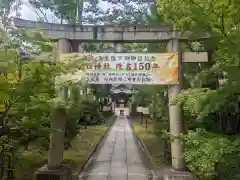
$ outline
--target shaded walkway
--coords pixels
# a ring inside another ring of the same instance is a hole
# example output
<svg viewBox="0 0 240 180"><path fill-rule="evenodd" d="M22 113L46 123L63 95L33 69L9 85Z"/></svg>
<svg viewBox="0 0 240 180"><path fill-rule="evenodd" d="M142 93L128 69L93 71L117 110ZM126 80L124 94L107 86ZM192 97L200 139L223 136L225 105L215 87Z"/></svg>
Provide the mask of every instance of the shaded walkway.
<svg viewBox="0 0 240 180"><path fill-rule="evenodd" d="M128 121L125 117L118 117L116 121L111 129L100 150L96 157L92 166L88 172L88 180L145 180L149 179L148 176L149 172L142 160L141 156L134 138L133 133Z"/></svg>

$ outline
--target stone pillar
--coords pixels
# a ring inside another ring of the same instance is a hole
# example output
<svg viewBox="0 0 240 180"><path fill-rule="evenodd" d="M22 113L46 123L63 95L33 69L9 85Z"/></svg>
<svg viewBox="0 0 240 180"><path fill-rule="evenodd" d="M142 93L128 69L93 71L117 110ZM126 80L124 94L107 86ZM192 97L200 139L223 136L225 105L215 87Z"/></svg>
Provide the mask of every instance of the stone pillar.
<svg viewBox="0 0 240 180"><path fill-rule="evenodd" d="M120 41L118 41L114 43L115 52L119 53L123 52L124 48L124 43Z"/></svg>
<svg viewBox="0 0 240 180"><path fill-rule="evenodd" d="M61 53L67 53L71 52L71 46L69 40L65 39L59 39L58 42L58 52Z"/></svg>
<svg viewBox="0 0 240 180"><path fill-rule="evenodd" d="M59 54L62 53L67 53L71 52L71 42L69 40L65 39L59 39L58 42L58 53ZM68 92L69 94L68 86L64 86L63 89L63 96L65 101L67 102L68 98ZM60 58L59 55L58 55L58 59Z"/></svg>
<svg viewBox="0 0 240 180"><path fill-rule="evenodd" d="M133 103L129 102L129 115L133 114L132 113L132 104Z"/></svg>
<svg viewBox="0 0 240 180"><path fill-rule="evenodd" d="M184 129L184 123L182 117L182 111L180 105L172 105L170 104L175 97L181 92L182 86L182 72L181 66L182 68L182 62L180 57L179 59L180 68L179 70L180 80L180 84L176 85L169 85L168 90L169 106L169 110L170 130L170 134L173 136L177 136L177 138L176 138L174 137L172 142L171 143L172 164L172 168L175 170L180 171L185 170L184 152L183 141L180 139L178 137L183 133ZM179 52L180 46L179 40L175 39L172 40L168 42L168 52Z"/></svg>
<svg viewBox="0 0 240 180"><path fill-rule="evenodd" d="M53 113L52 122L52 129L57 131L52 132L51 136L50 137L50 144L48 156L48 163L47 167L52 170L61 168L63 162L64 144L64 137L67 119L67 115L66 110L63 106L63 108L56 108Z"/></svg>
<svg viewBox="0 0 240 180"><path fill-rule="evenodd" d="M116 100L112 101L112 109L113 113L115 113L115 109L116 105L115 101Z"/></svg>
<svg viewBox="0 0 240 180"><path fill-rule="evenodd" d="M65 131L67 120L67 115L65 107L56 107L54 110L52 117L51 127L54 131L52 132L50 136L50 140L48 156L48 164L37 170L34 175L35 180L44 180L48 179L63 180L71 180L71 168L69 165L63 164L64 144L64 139ZM64 53L70 52L70 44L68 40L64 39L60 39L58 42L58 51ZM68 98L68 92L67 88L64 88L64 94L66 101Z"/></svg>
<svg viewBox="0 0 240 180"><path fill-rule="evenodd" d="M84 53L84 45L85 44L81 43L79 45L79 52Z"/></svg>

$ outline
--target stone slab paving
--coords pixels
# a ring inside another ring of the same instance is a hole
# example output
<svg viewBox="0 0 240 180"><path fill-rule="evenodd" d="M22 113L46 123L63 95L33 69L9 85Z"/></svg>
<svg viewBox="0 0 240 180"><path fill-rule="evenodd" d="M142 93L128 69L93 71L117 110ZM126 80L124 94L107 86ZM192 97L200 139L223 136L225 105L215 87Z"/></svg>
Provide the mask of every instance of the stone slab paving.
<svg viewBox="0 0 240 180"><path fill-rule="evenodd" d="M148 175L148 171L141 159L139 151L136 143L134 137L133 133L127 118L125 117L118 117L116 121L110 131L102 147L101 148L99 153L96 158L92 167L88 173L88 180L147 180L149 179Z"/></svg>

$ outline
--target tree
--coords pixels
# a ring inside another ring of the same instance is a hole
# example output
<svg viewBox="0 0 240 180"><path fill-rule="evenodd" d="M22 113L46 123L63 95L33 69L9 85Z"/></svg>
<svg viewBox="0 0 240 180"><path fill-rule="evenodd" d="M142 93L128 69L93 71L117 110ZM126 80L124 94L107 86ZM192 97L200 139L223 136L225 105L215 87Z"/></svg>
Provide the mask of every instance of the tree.
<svg viewBox="0 0 240 180"><path fill-rule="evenodd" d="M0 178L3 179L13 177L13 161L15 160L17 152L23 143L26 150L31 141L37 141L42 142L42 140L46 141L44 145L39 143L40 148L41 148L48 144L49 133L53 130L50 127L52 117L51 115L54 108L59 106L66 105L56 90L56 84L55 77L71 72L75 72L82 68L84 59L73 60L72 62L59 62L53 61L54 59L52 51L54 46L49 40L42 37L40 33L36 32L31 32L15 29L8 25L8 23L4 23L0 30L0 37L1 41L0 50L0 98L1 111L0 118L1 130L0 139L1 171ZM23 53L19 53L19 49L23 49L32 54L27 59L22 56ZM31 58L35 53L39 60L44 53L49 53L48 57L44 55L42 61L31 59ZM67 84L65 82L57 82L59 87L63 85L61 83ZM8 170L6 174L5 173L6 166ZM67 81L71 83L71 79Z"/></svg>
<svg viewBox="0 0 240 180"><path fill-rule="evenodd" d="M196 66L192 72L189 65L184 67L185 75L189 81L187 89L182 92L176 101L181 103L184 109L184 113L188 115L188 122L196 125L194 125L185 137L186 141L186 152L185 156L189 169L198 175L201 179L238 179L240 174L231 167L238 166L240 161L236 155L239 141L237 136L239 129L239 66L239 17L238 15L240 8L236 6L237 1L208 1L188 0L178 1L180 0L166 1L158 1L158 12L162 17L165 22L169 22L174 24L182 31L190 30L195 33L200 33L207 32L213 37L209 40L200 42L201 43L190 43L186 44L181 48L188 48L193 51L204 50L209 52L211 62L206 65ZM222 171L227 168L228 172ZM208 158L211 153L212 158ZM220 84L223 79L224 83Z"/></svg>
<svg viewBox="0 0 240 180"><path fill-rule="evenodd" d="M136 24L144 24L148 21L147 16L148 12L147 11L150 5L153 4L153 1L143 0L127 1L125 0L121 1L117 1L107 0L102 2L109 4L109 8L106 9L101 7L100 4L101 4L99 0L86 0L88 1L80 0L53 0L49 1L43 0L29 0L30 4L37 9L51 9L54 13L61 21L66 20L68 23L73 24L80 23L78 24L85 23L89 23L93 24L104 23L127 24L131 23Z"/></svg>
<svg viewBox="0 0 240 180"><path fill-rule="evenodd" d="M189 29L195 32L208 32L215 38L210 41L214 48L213 60L214 64L207 68L200 68L199 72L195 78L199 83L200 87L204 85L203 82L212 77L209 76L215 75L218 77L217 81L224 75L228 80L222 87L215 90L200 90L207 97L200 96L196 97L193 89L189 94L191 94L198 100L202 99L201 102L205 104L205 108L198 109L197 112L201 111L203 116L207 113L218 110L220 106L225 105L226 99L230 95L239 94L238 86L239 86L238 74L239 62L238 54L239 50L238 45L238 35L239 28L237 28L238 21L237 23L238 16L236 14L240 9L236 7L232 7L233 4L224 1L212 3L212 1L208 1L201 4L200 2L191 1L185 0L187 1L172 1L170 4L163 1L159 2L159 11L165 15L167 21L175 22L183 31ZM217 101L209 102L209 100L213 98ZM175 10L176 4L179 5ZM188 16L184 16L187 12ZM199 91L199 88L194 90ZM184 7L185 11L182 11Z"/></svg>
<svg viewBox="0 0 240 180"><path fill-rule="evenodd" d="M20 6L21 2L20 0L2 0L1 3L0 8L0 12L1 16L5 16L8 15Z"/></svg>

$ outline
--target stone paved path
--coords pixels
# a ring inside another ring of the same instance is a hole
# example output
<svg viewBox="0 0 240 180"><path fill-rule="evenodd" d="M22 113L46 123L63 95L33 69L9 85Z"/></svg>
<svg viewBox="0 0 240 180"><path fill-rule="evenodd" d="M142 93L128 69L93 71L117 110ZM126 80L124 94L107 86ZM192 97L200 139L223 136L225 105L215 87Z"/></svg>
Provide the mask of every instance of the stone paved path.
<svg viewBox="0 0 240 180"><path fill-rule="evenodd" d="M148 171L140 157L140 154L131 129L127 119L124 117L118 117L116 121L110 131L102 147L101 148L99 153L91 169L88 173L88 180L148 180L148 175L149 171Z"/></svg>

